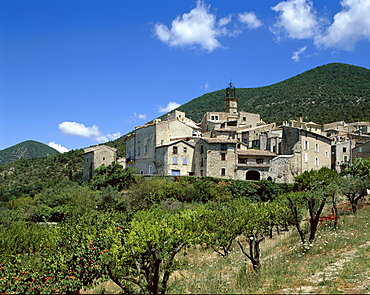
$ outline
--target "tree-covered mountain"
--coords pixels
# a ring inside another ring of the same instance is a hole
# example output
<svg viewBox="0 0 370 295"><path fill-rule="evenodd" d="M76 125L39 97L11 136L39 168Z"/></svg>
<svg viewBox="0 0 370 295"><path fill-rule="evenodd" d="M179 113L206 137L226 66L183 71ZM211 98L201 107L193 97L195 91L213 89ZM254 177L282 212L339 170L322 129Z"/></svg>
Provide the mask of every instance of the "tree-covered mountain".
<svg viewBox="0 0 370 295"><path fill-rule="evenodd" d="M370 70L362 67L338 63L332 63L315 68L291 78L269 86L256 88L236 88L239 110L254 113L258 113L265 122L275 122L279 124L283 121L301 117L306 121L312 121L322 124L342 120L347 122L362 121L370 121ZM224 111L225 90L218 91L209 93L194 99L179 107L178 110L184 111L188 117L199 123L206 111Z"/></svg>
<svg viewBox="0 0 370 295"><path fill-rule="evenodd" d="M33 197L36 193L40 192L43 188L53 186L64 179L69 179L78 182L82 181L83 153L83 149L78 150L73 150L68 152L47 157L32 159L22 159L0 166L0 202L24 195L28 195Z"/></svg>
<svg viewBox="0 0 370 295"><path fill-rule="evenodd" d="M30 140L28 140L8 148L0 151L0 165L2 165L22 159L32 159L46 157L54 155L59 154L59 152L53 148L50 147L42 143Z"/></svg>

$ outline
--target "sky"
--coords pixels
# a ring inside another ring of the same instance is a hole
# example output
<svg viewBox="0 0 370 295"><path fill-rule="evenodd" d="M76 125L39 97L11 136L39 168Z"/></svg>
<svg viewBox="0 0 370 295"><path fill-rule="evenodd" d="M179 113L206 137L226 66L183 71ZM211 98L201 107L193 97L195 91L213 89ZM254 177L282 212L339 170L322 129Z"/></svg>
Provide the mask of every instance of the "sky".
<svg viewBox="0 0 370 295"><path fill-rule="evenodd" d="M35 140L51 146L62 152L87 147L115 139L183 104L206 93L226 88L231 80L237 88L261 87L274 84L321 65L336 62L345 63L370 69L370 0L334 0L326 1L290 0L284 1L218 0L49 0L0 0L0 151L26 140Z"/></svg>

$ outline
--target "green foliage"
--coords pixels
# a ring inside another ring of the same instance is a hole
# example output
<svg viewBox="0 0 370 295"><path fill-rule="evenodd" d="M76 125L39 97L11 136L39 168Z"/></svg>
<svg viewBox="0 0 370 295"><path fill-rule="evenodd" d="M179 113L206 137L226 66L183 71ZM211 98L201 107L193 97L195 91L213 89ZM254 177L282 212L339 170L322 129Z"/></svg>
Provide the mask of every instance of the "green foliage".
<svg viewBox="0 0 370 295"><path fill-rule="evenodd" d="M169 213L154 207L151 210L139 211L134 217L126 234L121 235L122 241L120 245L117 244L115 250L112 250L114 263L110 265L109 272L110 278L123 288L126 292L133 291L152 294L163 294L166 292L169 276L181 266L174 259L181 249L199 242L199 214L193 210L184 210L177 213Z"/></svg>
<svg viewBox="0 0 370 295"><path fill-rule="evenodd" d="M255 182L249 182L241 180L233 180L229 186L228 189L233 198L238 198L243 197L252 201L256 201L259 200L258 193L257 195L258 189L258 184Z"/></svg>
<svg viewBox="0 0 370 295"><path fill-rule="evenodd" d="M98 192L93 191L87 186L81 186L65 181L56 186L45 189L35 196L34 204L35 208L34 219L38 221L47 221L58 222L64 220L65 217L70 216L78 216L94 210L98 204Z"/></svg>
<svg viewBox="0 0 370 295"><path fill-rule="evenodd" d="M3 292L35 294L56 293L77 293L84 287L90 287L102 280L106 272L106 266L110 259L110 248L115 238L116 229L113 219L108 215L85 214L60 225L47 228L41 225L23 228L24 234L19 241L24 246L10 256L8 251L7 256L2 256L0 263L0 282ZM18 227L6 231L7 236L18 234L22 230ZM29 251L29 244L36 245L35 251ZM43 235L50 237L47 241ZM36 243L43 240L43 243ZM36 238L32 236L36 233Z"/></svg>
<svg viewBox="0 0 370 295"><path fill-rule="evenodd" d="M348 174L343 176L338 180L339 188L339 192L345 196L351 204L353 213L356 213L358 204L359 202L366 194L367 189L370 187L370 180L368 175L364 177L358 174L352 175L353 174Z"/></svg>
<svg viewBox="0 0 370 295"><path fill-rule="evenodd" d="M43 189L45 188L54 186L64 179L74 179L74 175L80 173L82 171L83 159L83 150L77 150L44 158L25 160L20 160L4 165L0 166L0 202L5 202L23 196L28 196L33 197Z"/></svg>
<svg viewBox="0 0 370 295"><path fill-rule="evenodd" d="M326 167L322 167L322 168L318 170L314 170L306 171L302 173L295 178L294 187L294 191L311 191L317 189L321 189L325 187L335 181L338 175L335 171L330 169Z"/></svg>
<svg viewBox="0 0 370 295"><path fill-rule="evenodd" d="M102 166L94 170L94 174L93 178L91 182L92 187L96 189L100 189L104 187L111 186L116 188L119 190L126 189L132 185L135 181L135 177L134 170L129 167L124 168L117 163L113 163L107 166Z"/></svg>
<svg viewBox="0 0 370 295"><path fill-rule="evenodd" d="M352 165L347 165L343 172L341 173L344 175L356 175L360 176L367 177L370 175L370 158L363 159L359 158L355 158L353 161Z"/></svg>
<svg viewBox="0 0 370 295"><path fill-rule="evenodd" d="M58 151L42 143L30 140L28 140L8 148L0 151L0 165L4 165L15 161L21 159L31 159L51 156L59 154Z"/></svg>

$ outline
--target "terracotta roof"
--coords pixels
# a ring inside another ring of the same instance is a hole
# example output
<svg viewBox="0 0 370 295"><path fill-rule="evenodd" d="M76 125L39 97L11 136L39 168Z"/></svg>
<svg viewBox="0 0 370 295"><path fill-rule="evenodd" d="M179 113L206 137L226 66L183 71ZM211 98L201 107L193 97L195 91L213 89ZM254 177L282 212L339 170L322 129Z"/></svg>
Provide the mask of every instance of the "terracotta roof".
<svg viewBox="0 0 370 295"><path fill-rule="evenodd" d="M206 138L202 137L201 139L202 139L208 143L235 143L235 145L238 141L234 139L230 139L214 138Z"/></svg>
<svg viewBox="0 0 370 295"><path fill-rule="evenodd" d="M277 156L277 154L266 150L246 149L248 150L238 150L237 154L238 153L240 155L247 155L264 156Z"/></svg>

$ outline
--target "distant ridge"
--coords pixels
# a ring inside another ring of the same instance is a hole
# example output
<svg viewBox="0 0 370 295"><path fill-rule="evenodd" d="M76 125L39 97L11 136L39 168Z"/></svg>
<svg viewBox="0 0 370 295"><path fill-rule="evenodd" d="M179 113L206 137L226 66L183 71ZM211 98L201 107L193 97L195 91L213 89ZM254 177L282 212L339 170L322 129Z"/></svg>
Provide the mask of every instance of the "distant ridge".
<svg viewBox="0 0 370 295"><path fill-rule="evenodd" d="M266 122L275 122L279 124L286 120L297 119L301 117L306 121L312 121L321 124L337 121L353 122L358 121L370 121L370 70L362 67L339 63L333 63L320 66L273 85L255 88L236 88L236 94L238 101L238 110L260 114L262 119ZM192 100L177 109L185 112L187 116L196 122L200 122L204 113L224 111L224 101L225 93L223 90L208 93ZM227 80L225 80L225 89L227 86ZM239 84L246 83L249 81L243 81Z"/></svg>
<svg viewBox="0 0 370 295"><path fill-rule="evenodd" d="M15 161L21 159L32 159L46 157L54 155L59 154L59 152L53 148L50 147L42 143L30 140L28 140L8 148L0 151L0 165L4 165Z"/></svg>

